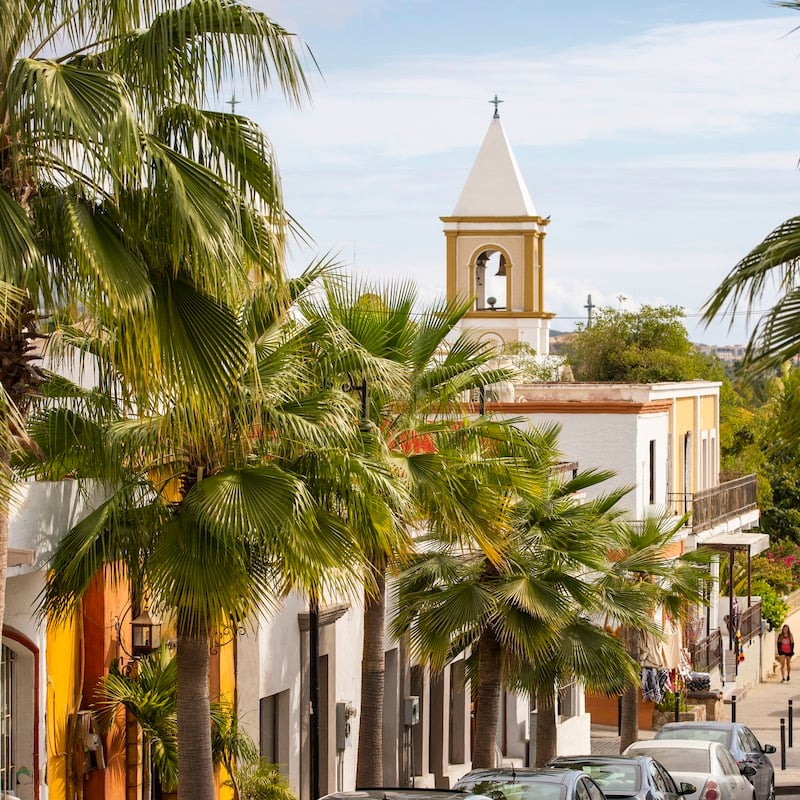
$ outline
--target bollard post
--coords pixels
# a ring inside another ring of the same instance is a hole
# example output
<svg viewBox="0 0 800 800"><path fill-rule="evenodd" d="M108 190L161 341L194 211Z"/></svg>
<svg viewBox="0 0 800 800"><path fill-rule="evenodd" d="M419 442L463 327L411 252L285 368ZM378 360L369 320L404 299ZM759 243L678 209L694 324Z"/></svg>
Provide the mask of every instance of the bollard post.
<svg viewBox="0 0 800 800"><path fill-rule="evenodd" d="M785 718L780 718L780 740L781 762L781 770L786 770L786 741Z"/></svg>
<svg viewBox="0 0 800 800"><path fill-rule="evenodd" d="M789 698L788 703L788 747L791 748L793 747L793 700Z"/></svg>
<svg viewBox="0 0 800 800"><path fill-rule="evenodd" d="M674 696L674 719L675 723L680 722L680 695L676 692Z"/></svg>
<svg viewBox="0 0 800 800"><path fill-rule="evenodd" d="M736 722L736 695L732 695L731 702L731 722Z"/></svg>

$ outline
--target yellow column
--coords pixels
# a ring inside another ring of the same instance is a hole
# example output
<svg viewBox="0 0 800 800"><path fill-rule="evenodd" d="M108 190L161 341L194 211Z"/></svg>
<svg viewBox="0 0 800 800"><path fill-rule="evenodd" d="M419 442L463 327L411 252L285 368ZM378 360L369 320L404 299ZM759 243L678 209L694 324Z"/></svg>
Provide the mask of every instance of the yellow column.
<svg viewBox="0 0 800 800"><path fill-rule="evenodd" d="M446 241L446 245L447 281L446 285L447 299L452 300L458 295L457 272L457 232L453 231L445 231Z"/></svg>

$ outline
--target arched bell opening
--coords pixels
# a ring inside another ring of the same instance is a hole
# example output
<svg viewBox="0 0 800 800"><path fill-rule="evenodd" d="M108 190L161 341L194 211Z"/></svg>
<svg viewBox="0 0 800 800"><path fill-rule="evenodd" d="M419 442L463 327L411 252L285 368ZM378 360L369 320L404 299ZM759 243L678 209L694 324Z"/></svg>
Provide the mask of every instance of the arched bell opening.
<svg viewBox="0 0 800 800"><path fill-rule="evenodd" d="M511 267L508 257L502 250L494 248L488 248L480 250L474 260L474 283L475 311L509 311L510 281L510 271Z"/></svg>

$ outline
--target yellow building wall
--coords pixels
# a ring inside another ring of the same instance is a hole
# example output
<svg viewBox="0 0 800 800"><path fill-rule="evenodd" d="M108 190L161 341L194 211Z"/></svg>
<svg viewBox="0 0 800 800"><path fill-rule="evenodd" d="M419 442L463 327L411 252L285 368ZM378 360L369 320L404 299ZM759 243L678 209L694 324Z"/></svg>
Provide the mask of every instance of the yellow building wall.
<svg viewBox="0 0 800 800"><path fill-rule="evenodd" d="M222 645L219 654L219 702L236 709L236 673L235 636L234 640ZM230 777L227 771L220 767L220 785L219 796L220 800L233 800L234 794L231 786L227 785Z"/></svg>
<svg viewBox="0 0 800 800"><path fill-rule="evenodd" d="M718 397L713 395L707 395L700 398L700 422L701 430L709 431L717 429L717 417Z"/></svg>
<svg viewBox="0 0 800 800"><path fill-rule="evenodd" d="M677 398L675 402L675 419L673 449L674 456L673 461L674 467L673 484L675 491L680 492L686 491L691 492L695 491L697 480L695 469L696 460L695 455L698 445L699 431L695 430L695 397ZM684 468L684 436L690 430L692 434L690 463L689 468L690 485L684 488L683 484Z"/></svg>
<svg viewBox="0 0 800 800"><path fill-rule="evenodd" d="M70 622L59 625L48 624L46 634L46 704L47 780L50 798L57 800L68 797L69 754L67 744L68 716L79 708L82 687L81 662L81 630L75 614Z"/></svg>

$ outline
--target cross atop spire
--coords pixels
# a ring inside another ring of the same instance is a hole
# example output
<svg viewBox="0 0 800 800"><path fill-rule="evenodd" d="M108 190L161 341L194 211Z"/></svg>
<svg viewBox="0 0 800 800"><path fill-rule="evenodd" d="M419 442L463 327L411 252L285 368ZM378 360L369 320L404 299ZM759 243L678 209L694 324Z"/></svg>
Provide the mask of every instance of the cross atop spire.
<svg viewBox="0 0 800 800"><path fill-rule="evenodd" d="M239 103L240 102L236 99L235 90L234 91L230 101L228 101L231 107L231 113L235 113L235 108Z"/></svg>
<svg viewBox="0 0 800 800"><path fill-rule="evenodd" d="M494 105L495 107L494 111L493 118L499 119L499 104L505 101L498 99L496 92L494 98L488 102Z"/></svg>

